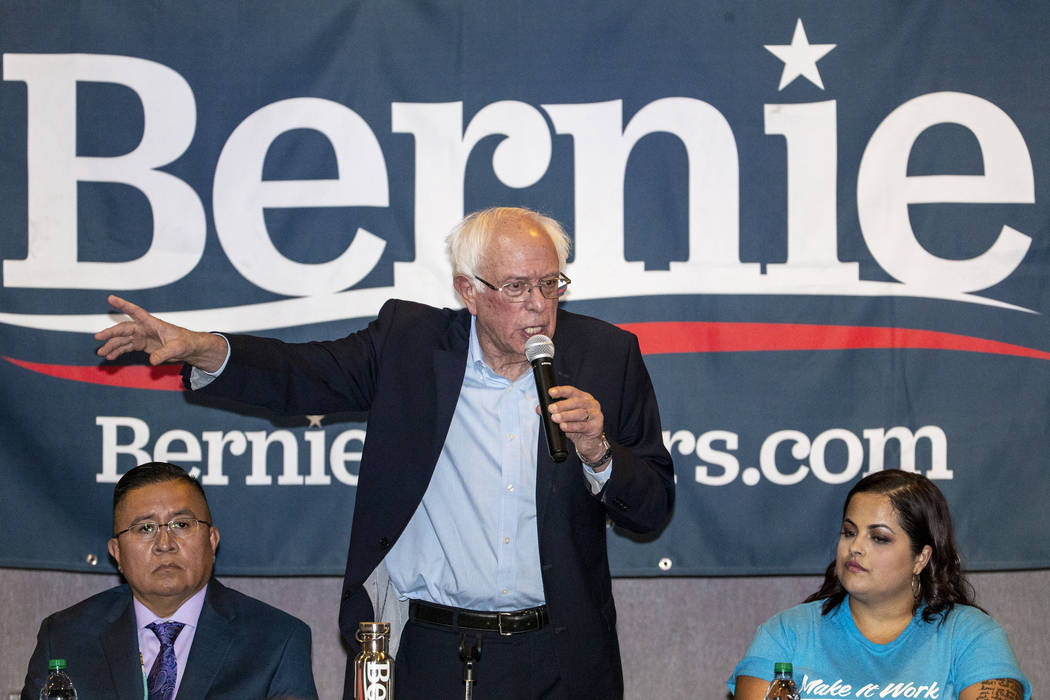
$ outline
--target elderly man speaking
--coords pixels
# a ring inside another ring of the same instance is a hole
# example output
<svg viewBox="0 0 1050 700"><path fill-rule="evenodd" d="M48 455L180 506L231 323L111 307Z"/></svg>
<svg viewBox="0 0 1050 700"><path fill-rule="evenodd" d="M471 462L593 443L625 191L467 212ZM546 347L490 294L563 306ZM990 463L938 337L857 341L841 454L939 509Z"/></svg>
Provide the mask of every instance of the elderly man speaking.
<svg viewBox="0 0 1050 700"><path fill-rule="evenodd" d="M448 239L454 286L466 308L452 311L399 300L388 301L368 328L335 341L292 344L258 337L195 332L163 322L132 303L110 296L110 303L132 319L99 332L99 355L111 360L128 351L146 351L152 363L183 361L187 387L293 416L355 410L368 413L368 433L362 456L340 615L340 631L352 646L358 623L376 616L363 582L384 562L394 591L410 610L396 658L395 684L398 700L464 695L460 647L480 644L474 698L613 698L623 696L623 683L605 538L607 519L639 534L659 531L670 518L674 494L672 462L663 442L655 395L635 337L607 323L559 309L559 299L570 281L563 273L571 242L557 221L522 208L494 208L471 214L455 227ZM542 432L538 392L525 351L526 341L537 334L549 337L556 347L549 414L571 443L563 463L552 459ZM354 683L349 672L343 696L351 697Z"/></svg>

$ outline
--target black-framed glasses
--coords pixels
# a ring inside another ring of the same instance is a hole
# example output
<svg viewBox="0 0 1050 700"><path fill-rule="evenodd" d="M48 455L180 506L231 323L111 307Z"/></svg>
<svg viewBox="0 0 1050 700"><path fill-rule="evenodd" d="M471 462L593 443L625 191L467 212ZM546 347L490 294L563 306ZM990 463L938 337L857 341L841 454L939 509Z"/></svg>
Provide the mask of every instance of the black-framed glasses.
<svg viewBox="0 0 1050 700"><path fill-rule="evenodd" d="M563 295L567 287L572 282L566 275L560 274L540 279L534 284L524 280L513 280L498 287L476 275L474 277L489 288L501 294L508 302L524 302L533 288L537 288L545 299L556 299Z"/></svg>
<svg viewBox="0 0 1050 700"><path fill-rule="evenodd" d="M171 536L178 539L184 539L193 535L200 525L211 526L211 522L189 517L180 517L173 519L166 523L159 523L152 521L145 521L139 522L113 535L114 539L127 532L134 539L142 541L150 541L156 538L162 528L166 528Z"/></svg>

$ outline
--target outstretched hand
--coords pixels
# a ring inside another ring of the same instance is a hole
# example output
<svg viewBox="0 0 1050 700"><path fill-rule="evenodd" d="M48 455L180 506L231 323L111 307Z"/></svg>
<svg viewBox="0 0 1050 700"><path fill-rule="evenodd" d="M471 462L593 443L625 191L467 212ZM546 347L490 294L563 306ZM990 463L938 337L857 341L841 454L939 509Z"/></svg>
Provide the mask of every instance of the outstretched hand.
<svg viewBox="0 0 1050 700"><path fill-rule="evenodd" d="M114 308L128 316L130 320L118 323L95 334L95 339L104 343L97 351L97 355L111 361L128 352L139 351L148 353L151 366L169 362L185 362L204 370L214 372L222 366L227 353L226 341L220 336L210 333L195 332L166 322L152 315L140 306L114 295L110 295L107 300Z"/></svg>

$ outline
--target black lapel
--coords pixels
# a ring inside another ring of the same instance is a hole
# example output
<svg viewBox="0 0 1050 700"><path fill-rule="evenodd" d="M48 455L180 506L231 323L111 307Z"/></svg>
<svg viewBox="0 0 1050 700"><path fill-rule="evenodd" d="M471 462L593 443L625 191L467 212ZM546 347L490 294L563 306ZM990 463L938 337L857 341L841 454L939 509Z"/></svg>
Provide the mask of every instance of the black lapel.
<svg viewBox="0 0 1050 700"><path fill-rule="evenodd" d="M107 617L108 624L100 633L100 643L111 675L112 685L120 700L141 700L144 694L142 667L139 653L136 620L130 590L125 600L114 605L111 615Z"/></svg>
<svg viewBox="0 0 1050 700"><path fill-rule="evenodd" d="M435 405L432 448L433 464L435 464L444 446L462 387L469 351L469 339L470 315L463 312L463 317L458 317L450 326L445 343L433 352L433 366L435 382Z"/></svg>
<svg viewBox="0 0 1050 700"><path fill-rule="evenodd" d="M546 510L554 490L556 469L574 468L576 459L570 442L570 457L564 462L556 465L551 458L543 426L541 424L538 434L536 492L537 528L542 532ZM556 330L556 347L553 365L556 385L574 385L573 375L567 368L572 367L573 346L570 340L565 340L566 334L558 335ZM557 328L562 328L565 320L564 315L559 310Z"/></svg>
<svg viewBox="0 0 1050 700"><path fill-rule="evenodd" d="M234 640L234 635L231 629L235 615L225 603L227 589L215 579L210 579L204 604L199 618L192 645L176 700L187 700L206 697L218 672L225 663L225 659Z"/></svg>

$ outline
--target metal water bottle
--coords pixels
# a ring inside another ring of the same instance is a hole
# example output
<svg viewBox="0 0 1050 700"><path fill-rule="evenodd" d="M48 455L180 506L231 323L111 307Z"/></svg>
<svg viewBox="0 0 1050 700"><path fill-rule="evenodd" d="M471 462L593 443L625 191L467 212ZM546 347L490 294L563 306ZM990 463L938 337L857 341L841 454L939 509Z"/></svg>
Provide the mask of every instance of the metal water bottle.
<svg viewBox="0 0 1050 700"><path fill-rule="evenodd" d="M355 657L354 688L354 700L391 700L394 695L394 661L388 651L388 640L390 632L390 624L383 622L361 622L355 638L361 645L361 652Z"/></svg>
<svg viewBox="0 0 1050 700"><path fill-rule="evenodd" d="M793 668L791 663L783 662L776 662L774 670L774 677L768 688L763 700L800 700L800 696L793 678Z"/></svg>

